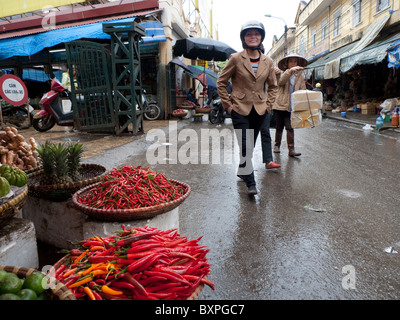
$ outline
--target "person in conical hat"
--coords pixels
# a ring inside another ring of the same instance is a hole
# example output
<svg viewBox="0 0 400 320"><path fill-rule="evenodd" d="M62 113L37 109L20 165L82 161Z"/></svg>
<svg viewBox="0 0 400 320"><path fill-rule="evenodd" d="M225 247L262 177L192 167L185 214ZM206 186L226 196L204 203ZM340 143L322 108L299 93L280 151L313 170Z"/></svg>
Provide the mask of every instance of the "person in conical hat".
<svg viewBox="0 0 400 320"><path fill-rule="evenodd" d="M282 72L278 81L278 91L277 96L272 108L274 111L274 115L276 122L276 126L274 152L279 154L283 130L286 129L287 137L287 143L289 151L288 154L291 157L297 157L301 155L301 153L296 152L294 146L294 130L291 125L291 100L290 98L292 93L298 90L306 90L306 80L301 72L307 65L307 60L304 58L296 54L291 54L278 61L278 67Z"/></svg>

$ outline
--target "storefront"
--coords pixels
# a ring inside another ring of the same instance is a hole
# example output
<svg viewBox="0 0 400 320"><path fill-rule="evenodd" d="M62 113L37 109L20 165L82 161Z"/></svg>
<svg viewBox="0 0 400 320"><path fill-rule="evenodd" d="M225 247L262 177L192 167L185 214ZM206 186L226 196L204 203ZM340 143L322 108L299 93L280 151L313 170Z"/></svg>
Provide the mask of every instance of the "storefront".
<svg viewBox="0 0 400 320"><path fill-rule="evenodd" d="M79 40L88 40L103 44L107 48L110 42L110 35L103 32L103 24L107 23L136 21L145 28L146 34L142 39L142 43L140 47L141 57L141 62L143 87L152 100L158 100L159 92L161 87L159 79L159 43L167 40L161 23L157 21L144 20L144 16L148 14L148 10L144 13L132 13L131 17L120 19L99 19L78 23L74 23L68 27L61 27L57 29L23 36L9 38L0 40L0 68L8 70L7 73L11 72L17 75L30 84L30 87L35 87L35 90L29 92L29 97L35 100L45 92L49 90L47 82L56 76L61 82L62 72L66 70L66 64L65 43L70 41ZM33 68L36 73L34 78L31 76ZM152 12L158 12L161 10L151 11Z"/></svg>

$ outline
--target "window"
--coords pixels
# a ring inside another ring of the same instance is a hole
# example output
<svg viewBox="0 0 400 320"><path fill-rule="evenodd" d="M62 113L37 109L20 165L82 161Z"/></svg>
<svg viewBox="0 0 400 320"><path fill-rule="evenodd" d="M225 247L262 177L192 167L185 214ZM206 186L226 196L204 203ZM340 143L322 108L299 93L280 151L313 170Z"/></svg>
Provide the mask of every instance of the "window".
<svg viewBox="0 0 400 320"><path fill-rule="evenodd" d="M327 38L328 34L328 23L326 19L323 22L322 20L321 29L321 40L323 40Z"/></svg>
<svg viewBox="0 0 400 320"><path fill-rule="evenodd" d="M334 18L333 29L333 37L336 37L340 35L340 31L341 17L341 10L340 10L336 12L333 17Z"/></svg>
<svg viewBox="0 0 400 320"><path fill-rule="evenodd" d="M301 36L300 40L299 49L299 55L304 55L305 51L305 41L304 36Z"/></svg>
<svg viewBox="0 0 400 320"><path fill-rule="evenodd" d="M317 32L315 26L312 30L311 35L311 47L314 47L316 44L316 36Z"/></svg>
<svg viewBox="0 0 400 320"><path fill-rule="evenodd" d="M377 0L377 12L379 12L389 7L389 0Z"/></svg>
<svg viewBox="0 0 400 320"><path fill-rule="evenodd" d="M361 23L361 0L353 0L353 27Z"/></svg>

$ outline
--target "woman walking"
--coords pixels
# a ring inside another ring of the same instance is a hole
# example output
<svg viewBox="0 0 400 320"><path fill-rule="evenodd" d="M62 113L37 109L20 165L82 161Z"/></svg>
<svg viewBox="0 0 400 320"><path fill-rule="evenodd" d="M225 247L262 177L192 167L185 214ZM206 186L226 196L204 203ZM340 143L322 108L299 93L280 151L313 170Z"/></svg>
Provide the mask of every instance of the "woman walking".
<svg viewBox="0 0 400 320"><path fill-rule="evenodd" d="M267 114L270 110L275 99L277 91L277 83L272 59L263 54L260 47L265 37L265 30L263 24L257 21L249 21L242 26L240 34L242 45L244 50L238 53L232 54L220 75L217 82L217 89L222 102L223 107L231 114L232 121L238 141L240 152L240 162L237 174L239 178L243 179L246 183L248 195L254 195L258 193L256 185L252 163L252 158L254 146L261 127ZM226 88L230 78L232 81L232 92L230 98ZM268 88L267 98L264 91L266 84Z"/></svg>
<svg viewBox="0 0 400 320"><path fill-rule="evenodd" d="M278 80L278 88L279 86L277 97L272 107L276 123L275 143L273 152L278 153L280 152L281 141L284 128L286 128L287 136L287 143L289 151L288 154L291 157L296 157L301 155L301 153L296 152L294 146L294 130L291 125L291 94L298 90L305 90L306 86L305 79L301 72L307 64L307 60L300 56L296 55L289 55L278 62L278 68L283 71Z"/></svg>

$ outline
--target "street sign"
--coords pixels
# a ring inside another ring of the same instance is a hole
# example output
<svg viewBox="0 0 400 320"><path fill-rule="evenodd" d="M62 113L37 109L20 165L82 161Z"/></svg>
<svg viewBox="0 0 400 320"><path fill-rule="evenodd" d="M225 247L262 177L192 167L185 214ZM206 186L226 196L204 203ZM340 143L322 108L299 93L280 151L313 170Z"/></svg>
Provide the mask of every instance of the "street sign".
<svg viewBox="0 0 400 320"><path fill-rule="evenodd" d="M0 94L5 101L14 106L18 106L26 104L28 97L28 91L25 85L21 79L11 74L7 74L0 78Z"/></svg>

